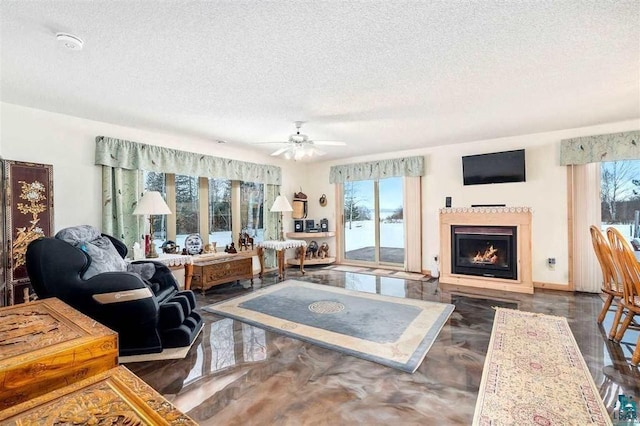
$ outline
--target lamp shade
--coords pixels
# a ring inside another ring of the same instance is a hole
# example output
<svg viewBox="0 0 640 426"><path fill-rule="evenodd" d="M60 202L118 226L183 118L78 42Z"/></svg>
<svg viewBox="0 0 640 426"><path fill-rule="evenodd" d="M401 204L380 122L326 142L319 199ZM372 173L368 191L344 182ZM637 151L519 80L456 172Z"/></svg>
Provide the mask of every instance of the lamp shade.
<svg viewBox="0 0 640 426"><path fill-rule="evenodd" d="M137 206L132 213L135 215L158 215L171 214L171 211L159 192L157 191L147 191L143 196L138 202Z"/></svg>
<svg viewBox="0 0 640 426"><path fill-rule="evenodd" d="M288 212L293 211L293 209L284 195L278 195L272 206L270 210L272 212Z"/></svg>

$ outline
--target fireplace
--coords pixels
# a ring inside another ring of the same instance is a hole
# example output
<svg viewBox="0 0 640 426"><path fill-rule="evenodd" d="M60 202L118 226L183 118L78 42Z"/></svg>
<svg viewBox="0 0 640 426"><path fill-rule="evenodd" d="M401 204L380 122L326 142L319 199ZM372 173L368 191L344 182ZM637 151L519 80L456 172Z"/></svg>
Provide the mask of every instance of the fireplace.
<svg viewBox="0 0 640 426"><path fill-rule="evenodd" d="M517 228L513 226L460 226L452 225L451 230L451 273L458 274L517 280Z"/></svg>
<svg viewBox="0 0 640 426"><path fill-rule="evenodd" d="M531 250L531 228L532 210L527 207L473 207L471 208L445 208L440 210L440 283L456 286L465 286L504 291L527 293L533 293Z"/></svg>

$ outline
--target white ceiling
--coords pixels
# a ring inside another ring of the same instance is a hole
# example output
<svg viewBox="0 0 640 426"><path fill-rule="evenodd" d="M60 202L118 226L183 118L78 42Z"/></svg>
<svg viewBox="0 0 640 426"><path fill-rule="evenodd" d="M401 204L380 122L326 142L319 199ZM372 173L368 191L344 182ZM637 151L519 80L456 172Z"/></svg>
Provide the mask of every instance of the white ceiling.
<svg viewBox="0 0 640 426"><path fill-rule="evenodd" d="M286 139L294 129L293 120L307 120L302 130L312 138L347 141L347 147L327 147L324 160L615 122L640 117L640 1L456 1L236 1L0 1L1 46L1 101L137 128L190 135L237 144ZM86 41L81 52L68 51L54 39L57 32L71 32ZM272 151L278 146L261 145L250 148Z"/></svg>

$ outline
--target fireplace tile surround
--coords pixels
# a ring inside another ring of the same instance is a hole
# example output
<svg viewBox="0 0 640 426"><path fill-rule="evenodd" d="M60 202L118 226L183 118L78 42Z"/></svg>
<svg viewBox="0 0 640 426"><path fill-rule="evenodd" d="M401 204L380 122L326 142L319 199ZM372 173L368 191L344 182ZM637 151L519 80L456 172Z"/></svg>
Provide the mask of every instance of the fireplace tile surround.
<svg viewBox="0 0 640 426"><path fill-rule="evenodd" d="M531 256L531 227L532 209L528 207L472 207L470 208L440 208L440 265L441 269L440 282L450 284L497 290L527 293L533 293L532 267ZM464 273L453 273L453 245L452 228L461 226L471 227L513 227L515 231L515 261L516 275L515 279L486 276L480 274L472 275Z"/></svg>

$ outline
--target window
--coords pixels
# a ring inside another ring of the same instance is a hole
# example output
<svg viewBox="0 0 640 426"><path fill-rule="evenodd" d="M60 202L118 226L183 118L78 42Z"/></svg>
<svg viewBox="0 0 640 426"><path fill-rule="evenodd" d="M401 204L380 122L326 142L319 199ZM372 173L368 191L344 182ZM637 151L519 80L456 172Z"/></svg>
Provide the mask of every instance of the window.
<svg viewBox="0 0 640 426"><path fill-rule="evenodd" d="M145 172L143 174L143 178L145 191L158 191L166 199L166 182L164 173L152 172ZM153 217L153 228L154 232L153 241L156 245L156 247L160 247L167 239L167 215L157 215Z"/></svg>
<svg viewBox="0 0 640 426"><path fill-rule="evenodd" d="M264 184L251 182L247 182L182 175L167 174L144 171L143 178L145 192L155 190L161 193L174 214L154 217L154 240L158 248L167 240L173 240L180 249L184 248L184 242L187 236L194 233L200 234L205 244L216 242L218 252L232 242L237 243L240 232L248 232L255 242L264 241Z"/></svg>
<svg viewBox="0 0 640 426"><path fill-rule="evenodd" d="M345 182L343 186L344 242L344 259L349 261L392 264L403 265L405 258L405 243L403 205L403 178L399 177L385 178L387 179Z"/></svg>
<svg viewBox="0 0 640 426"><path fill-rule="evenodd" d="M175 216L176 224L176 244L181 247L185 247L184 242L187 236L194 233L199 233L199 185L197 177L182 175L175 175L176 212Z"/></svg>
<svg viewBox="0 0 640 426"><path fill-rule="evenodd" d="M264 240L263 218L264 184L249 182L241 182L240 187L240 203L242 232L247 232L249 236L254 238L254 242L259 242Z"/></svg>
<svg viewBox="0 0 640 426"><path fill-rule="evenodd" d="M626 160L624 161L603 162L600 164L601 178L600 192L601 196L601 227L604 231L609 225L616 228L629 240L640 237L640 160Z"/></svg>
<svg viewBox="0 0 640 426"><path fill-rule="evenodd" d="M208 207L209 229L209 242L221 242L232 241L232 214L231 210L232 192L232 182L227 180L208 178L208 192L209 198Z"/></svg>

